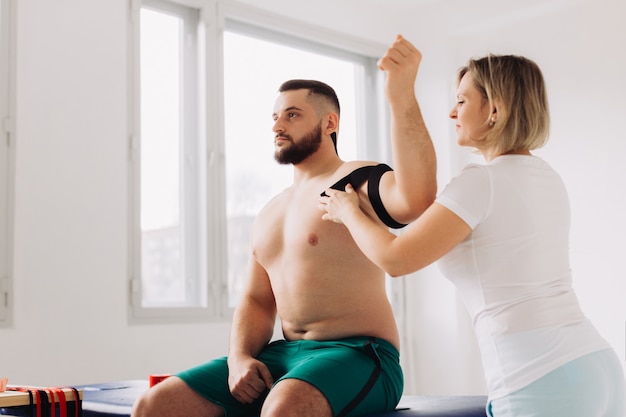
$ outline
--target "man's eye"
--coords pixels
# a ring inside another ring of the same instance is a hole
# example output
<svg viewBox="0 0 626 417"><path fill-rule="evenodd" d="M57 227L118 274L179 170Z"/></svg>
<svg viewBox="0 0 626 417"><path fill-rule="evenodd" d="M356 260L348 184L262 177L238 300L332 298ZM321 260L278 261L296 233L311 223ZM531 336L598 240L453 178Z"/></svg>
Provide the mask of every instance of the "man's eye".
<svg viewBox="0 0 626 417"><path fill-rule="evenodd" d="M288 116L289 118L293 118L297 116L297 114L295 113L289 113Z"/></svg>

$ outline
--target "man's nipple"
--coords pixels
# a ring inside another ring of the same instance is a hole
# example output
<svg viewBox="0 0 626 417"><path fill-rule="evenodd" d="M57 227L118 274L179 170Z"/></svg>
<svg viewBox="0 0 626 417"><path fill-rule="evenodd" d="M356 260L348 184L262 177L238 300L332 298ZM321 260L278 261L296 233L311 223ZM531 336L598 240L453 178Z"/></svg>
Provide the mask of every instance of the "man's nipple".
<svg viewBox="0 0 626 417"><path fill-rule="evenodd" d="M319 240L316 234L312 233L308 235L308 239L307 240L308 244L312 246L316 246L318 244Z"/></svg>

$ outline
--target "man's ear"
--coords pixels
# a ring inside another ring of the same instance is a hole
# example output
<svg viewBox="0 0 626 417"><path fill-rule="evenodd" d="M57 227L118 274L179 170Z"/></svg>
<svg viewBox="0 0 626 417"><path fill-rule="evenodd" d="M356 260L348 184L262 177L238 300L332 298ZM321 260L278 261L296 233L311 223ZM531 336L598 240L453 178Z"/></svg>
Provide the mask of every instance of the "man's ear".
<svg viewBox="0 0 626 417"><path fill-rule="evenodd" d="M339 123L339 118L337 114L332 112L327 114L326 122L326 126L323 126L325 133L329 135L334 132L337 132Z"/></svg>

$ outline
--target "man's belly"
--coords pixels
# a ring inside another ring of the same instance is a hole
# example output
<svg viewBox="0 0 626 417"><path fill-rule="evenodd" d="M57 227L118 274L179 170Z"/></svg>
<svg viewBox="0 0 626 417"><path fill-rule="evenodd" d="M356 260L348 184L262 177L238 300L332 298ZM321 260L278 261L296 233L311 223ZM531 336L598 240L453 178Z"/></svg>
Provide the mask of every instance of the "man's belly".
<svg viewBox="0 0 626 417"><path fill-rule="evenodd" d="M291 309L287 312L278 311L280 318L284 337L288 340L336 340L356 336L371 336L385 339L399 348L399 338L396 324L390 306L386 301L382 305L372 304L351 306L341 305L342 308L331 312L322 307L315 311L303 311L299 309Z"/></svg>

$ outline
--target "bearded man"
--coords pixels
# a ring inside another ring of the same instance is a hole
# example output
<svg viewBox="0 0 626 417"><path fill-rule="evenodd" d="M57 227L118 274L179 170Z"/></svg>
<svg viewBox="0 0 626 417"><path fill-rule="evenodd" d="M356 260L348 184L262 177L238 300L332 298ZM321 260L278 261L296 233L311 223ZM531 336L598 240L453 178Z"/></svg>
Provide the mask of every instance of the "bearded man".
<svg viewBox="0 0 626 417"><path fill-rule="evenodd" d="M307 417L352 416L394 410L403 392L403 377L399 362L399 335L386 290L384 273L364 256L344 226L322 220L318 204L319 194L330 187L339 188L350 182L359 193L362 210L382 224L396 228L415 219L433 202L436 194L435 154L415 96L414 85L422 54L399 35L378 64L387 74L385 90L392 114L391 134L394 170L385 165L369 161L342 161L336 151L340 106L334 90L322 82L310 80L289 80L280 87L273 111L275 158L280 164L293 164L293 184L271 200L259 213L252 228L247 281L242 300L234 312L228 355L182 372L152 387L135 404L133 417L179 416L184 417L248 416ZM283 339L271 341L277 316L281 322Z"/></svg>

